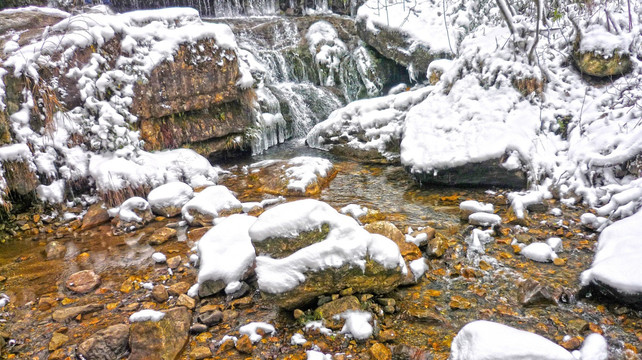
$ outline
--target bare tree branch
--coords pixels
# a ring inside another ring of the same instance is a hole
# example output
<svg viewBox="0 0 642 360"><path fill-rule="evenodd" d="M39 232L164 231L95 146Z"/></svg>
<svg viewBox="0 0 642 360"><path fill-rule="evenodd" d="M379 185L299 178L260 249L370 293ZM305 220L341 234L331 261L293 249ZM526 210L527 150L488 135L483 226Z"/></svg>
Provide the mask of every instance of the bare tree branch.
<svg viewBox="0 0 642 360"><path fill-rule="evenodd" d="M513 23L511 13L505 1L506 0L496 0L496 2L505 21L511 33L511 34L515 34L516 31Z"/></svg>

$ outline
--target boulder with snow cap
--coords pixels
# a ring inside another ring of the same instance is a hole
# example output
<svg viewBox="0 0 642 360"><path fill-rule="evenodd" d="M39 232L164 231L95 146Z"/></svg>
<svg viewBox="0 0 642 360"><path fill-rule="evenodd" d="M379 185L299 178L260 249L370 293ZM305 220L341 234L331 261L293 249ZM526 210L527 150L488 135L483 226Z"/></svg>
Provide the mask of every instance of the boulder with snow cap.
<svg viewBox="0 0 642 360"><path fill-rule="evenodd" d="M183 216L188 223L193 226L211 226L214 219L220 217L242 212L242 204L225 186L219 185L208 187L198 193L184 205L181 211Z"/></svg>
<svg viewBox="0 0 642 360"><path fill-rule="evenodd" d="M193 189L188 185L181 182L172 182L160 186L154 189L148 194L147 199L151 207L153 213L160 216L171 217L175 216L181 213L182 208L193 196Z"/></svg>
<svg viewBox="0 0 642 360"><path fill-rule="evenodd" d="M113 231L115 235L141 228L151 221L153 217L149 204L145 199L138 197L132 197L121 204L118 210L117 216L113 219L112 218Z"/></svg>
<svg viewBox="0 0 642 360"><path fill-rule="evenodd" d="M292 309L310 302L320 295L334 293L347 288L352 288L355 293L372 293L383 294L391 291L403 282L408 273L406 265L397 245L391 240L381 235L370 233L364 229L351 217L342 215L325 203L316 200L308 199L280 205L265 212L250 229L250 235L256 247L261 242L277 238L280 244L287 244L286 238L300 242L299 235L305 232L327 228L327 233L310 244L300 243L296 246L288 249L289 254L279 258L263 255L258 256L256 260L256 271L259 288L263 296L272 300L283 308Z"/></svg>
<svg viewBox="0 0 642 360"><path fill-rule="evenodd" d="M582 287L579 295L602 295L619 302L625 303L636 308L642 308L642 277L631 274L640 274L642 270L642 241L640 241L640 233L642 229L642 211L632 216L618 221L605 228L600 235L594 259L590 268L582 273L580 278Z"/></svg>

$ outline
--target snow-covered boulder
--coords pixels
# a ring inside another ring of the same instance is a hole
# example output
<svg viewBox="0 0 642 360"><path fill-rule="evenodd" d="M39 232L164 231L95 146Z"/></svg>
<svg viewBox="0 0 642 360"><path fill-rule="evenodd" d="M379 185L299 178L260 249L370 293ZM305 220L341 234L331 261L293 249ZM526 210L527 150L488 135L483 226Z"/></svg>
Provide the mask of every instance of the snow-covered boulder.
<svg viewBox="0 0 642 360"><path fill-rule="evenodd" d="M575 360L572 354L560 346L543 337L533 333L517 329L501 324L482 320L469 323L462 328L452 342L450 360L510 360L519 359L542 360Z"/></svg>
<svg viewBox="0 0 642 360"><path fill-rule="evenodd" d="M199 295L202 297L211 295L215 292L211 289L217 289L221 290L242 280L249 274L255 260L255 251L248 233L250 226L255 223L257 218L243 214L235 214L221 220L200 239L197 244L199 263L198 281L199 287Z"/></svg>
<svg viewBox="0 0 642 360"><path fill-rule="evenodd" d="M193 226L211 226L214 219L219 217L242 212L242 204L227 187L220 185L208 187L198 193L189 201L183 206L181 211L183 216L188 223Z"/></svg>
<svg viewBox="0 0 642 360"><path fill-rule="evenodd" d="M307 135L306 142L311 147L327 150L335 154L346 156L365 162L397 162L399 158L399 145L406 115L409 109L426 98L431 92L431 86L419 89L381 97L355 101L331 113L328 119L314 126Z"/></svg>
<svg viewBox="0 0 642 360"><path fill-rule="evenodd" d="M408 273L405 263L397 245L391 240L381 235L370 233L364 229L351 217L340 214L325 203L315 200L307 199L277 206L263 213L249 231L250 236L259 254L274 254L279 255L274 257L262 255L256 257L256 271L259 288L263 295L274 300L280 307L291 309L309 302L322 294L333 293L348 287L359 293L387 293L399 285Z"/></svg>
<svg viewBox="0 0 642 360"><path fill-rule="evenodd" d="M550 244L543 242L535 242L526 246L521 249L520 253L527 258L539 262L550 262L558 257L553 248Z"/></svg>
<svg viewBox="0 0 642 360"><path fill-rule="evenodd" d="M448 5L447 14L449 25L445 28L442 3L431 1L420 2L414 5L414 9L410 10L409 6L401 2L387 3L383 7L375 0L368 0L358 10L356 20L357 31L361 39L374 48L383 55L408 68L411 77L424 78L429 64L435 59L446 58L453 56L452 49L456 49L460 38L459 34L463 31L463 24L455 22L453 14L458 8Z"/></svg>
<svg viewBox="0 0 642 360"><path fill-rule="evenodd" d="M187 184L180 182L172 182L161 186L154 189L148 194L147 199L151 207L152 212L157 215L168 217L172 217L180 214L182 207L193 197L193 189Z"/></svg>
<svg viewBox="0 0 642 360"><path fill-rule="evenodd" d="M117 214L112 221L113 229L114 234L119 234L141 228L151 221L153 217L149 203L145 199L138 197L132 197L124 202L117 208L112 210Z"/></svg>
<svg viewBox="0 0 642 360"><path fill-rule="evenodd" d="M582 34L578 34L578 43L575 50L573 58L580 71L591 76L607 78L624 74L632 69L632 63L629 50L633 39L626 33L618 34L608 31L605 25L599 24L593 24L588 26Z"/></svg>
<svg viewBox="0 0 642 360"><path fill-rule="evenodd" d="M583 292L594 292L608 296L616 300L636 306L642 306L642 240L641 236L642 230L642 210L634 215L614 223L603 230L599 238L595 256L591 268L581 273L581 283L583 287Z"/></svg>
<svg viewBox="0 0 642 360"><path fill-rule="evenodd" d="M250 185L257 191L267 194L289 196L312 196L317 195L336 177L337 171L329 160L323 158L307 156L300 156L287 160L267 160L258 162L250 165L247 169L248 175L246 179L248 185Z"/></svg>

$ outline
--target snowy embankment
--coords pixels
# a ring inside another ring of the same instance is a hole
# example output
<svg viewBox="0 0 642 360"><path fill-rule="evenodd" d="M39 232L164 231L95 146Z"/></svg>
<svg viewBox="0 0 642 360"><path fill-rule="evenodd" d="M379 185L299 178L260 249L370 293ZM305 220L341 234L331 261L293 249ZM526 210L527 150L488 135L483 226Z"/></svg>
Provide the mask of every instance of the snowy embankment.
<svg viewBox="0 0 642 360"><path fill-rule="evenodd" d="M43 180L37 191L43 201L58 202L64 201L66 190L75 183L88 183L110 202L116 204L132 193L142 195L151 188L173 181L184 181L195 187L216 184L218 172L207 160L191 150L178 150L150 153L143 150L140 135L136 128L137 119L130 110L136 84L147 82L153 69L161 63L173 61L180 46L194 46L201 40L213 41L225 58L233 59L237 57L238 50L233 33L227 25L202 22L197 11L189 8L175 8L115 14L100 6L91 9L88 13L71 16L44 30L43 34L27 44L19 45L19 35L15 35L5 43L0 66L0 78L9 76L36 84L41 89L56 89L58 82L77 82L80 105L65 111L62 106L54 106L50 113L42 111L36 103L48 100L56 101L53 92L41 101L42 93L33 93L27 88L24 101L9 119L16 144L0 147L0 153L6 154L0 161L22 161ZM245 88L254 81L241 60L238 87ZM115 39L121 51L113 54L101 49ZM39 130L31 125L32 117L42 117L46 125ZM0 110L5 110L4 86L0 86ZM19 160L12 149L17 146L28 147L29 151L21 152ZM89 61L78 61L87 51L89 55Z"/></svg>

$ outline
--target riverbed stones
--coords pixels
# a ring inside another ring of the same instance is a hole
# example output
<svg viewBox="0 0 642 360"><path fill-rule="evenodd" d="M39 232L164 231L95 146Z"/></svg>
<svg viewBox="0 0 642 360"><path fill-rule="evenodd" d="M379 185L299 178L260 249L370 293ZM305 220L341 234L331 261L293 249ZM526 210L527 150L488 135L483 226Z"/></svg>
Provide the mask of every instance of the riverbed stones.
<svg viewBox="0 0 642 360"><path fill-rule="evenodd" d="M64 322L73 318L77 317L78 315L82 315L94 312L103 309L103 305L99 304L89 304L87 305L70 307L59 309L54 311L52 315L53 320L57 322Z"/></svg>
<svg viewBox="0 0 642 360"><path fill-rule="evenodd" d="M82 224L80 230L87 230L91 229L108 222L111 219L106 209L104 208L102 203L98 203L90 206L87 211L83 218Z"/></svg>
<svg viewBox="0 0 642 360"><path fill-rule="evenodd" d="M158 359L163 360L175 360L187 342L189 334L189 330L191 322L191 316L190 312L187 308L180 306L164 311L165 315L160 321L156 322L151 321L137 322L133 323L130 328L129 344L131 353L128 359L133 360Z"/></svg>
<svg viewBox="0 0 642 360"><path fill-rule="evenodd" d="M99 331L83 342L78 346L77 353L87 360L107 360L118 359L125 355L128 350L129 329L129 325L123 324L118 324Z"/></svg>
<svg viewBox="0 0 642 360"><path fill-rule="evenodd" d="M169 295L174 296L179 296L179 295L187 293L187 292L191 286L189 283L182 281L171 285L167 290L169 294Z"/></svg>
<svg viewBox="0 0 642 360"><path fill-rule="evenodd" d="M61 333L55 332L53 334L48 346L48 350L51 352L57 350L69 340L69 337Z"/></svg>
<svg viewBox="0 0 642 360"><path fill-rule="evenodd" d="M520 301L523 305L527 306L538 305L553 305L557 304L556 300L549 289L543 286L539 282L529 279L521 283L519 287L520 291Z"/></svg>
<svg viewBox="0 0 642 360"><path fill-rule="evenodd" d="M381 343L377 342L370 347L368 352L373 360L391 360L392 358L392 353L390 349L385 345Z"/></svg>
<svg viewBox="0 0 642 360"><path fill-rule="evenodd" d="M178 298L176 304L178 306L183 306L191 310L193 310L196 306L196 300L189 296L185 294L181 294Z"/></svg>
<svg viewBox="0 0 642 360"><path fill-rule="evenodd" d="M242 335L238 340L235 345L235 348L240 352L246 354L251 354L253 350L253 346L251 341L249 337L246 335Z"/></svg>
<svg viewBox="0 0 642 360"><path fill-rule="evenodd" d="M169 295L167 290L164 285L159 284L159 285L154 286L152 290L152 297L155 301L159 303L163 303L169 299Z"/></svg>
<svg viewBox="0 0 642 360"><path fill-rule="evenodd" d="M219 310L214 310L216 311L207 312L199 315L199 321L204 324L208 326L212 326L217 324L221 322L223 318L223 313Z"/></svg>
<svg viewBox="0 0 642 360"><path fill-rule="evenodd" d="M198 295L202 298L214 295L218 293L224 289L228 285L222 280L215 280L217 281L210 280L206 280L199 285Z"/></svg>
<svg viewBox="0 0 642 360"><path fill-rule="evenodd" d="M209 347L203 346L199 346L195 348L190 352L190 358L192 358L196 360L200 360L205 359L213 355Z"/></svg>
<svg viewBox="0 0 642 360"><path fill-rule="evenodd" d="M96 288L100 283L100 277L95 273L91 270L83 270L73 274L69 277L65 283L66 288L72 291L77 293L84 294L89 292Z"/></svg>
<svg viewBox="0 0 642 360"><path fill-rule="evenodd" d="M45 246L45 250L46 260L62 259L65 256L66 252L66 246L57 241L51 241Z"/></svg>
<svg viewBox="0 0 642 360"><path fill-rule="evenodd" d="M160 245L174 238L176 238L177 234L177 230L168 227L164 227L155 231L149 236L148 243L151 245Z"/></svg>

